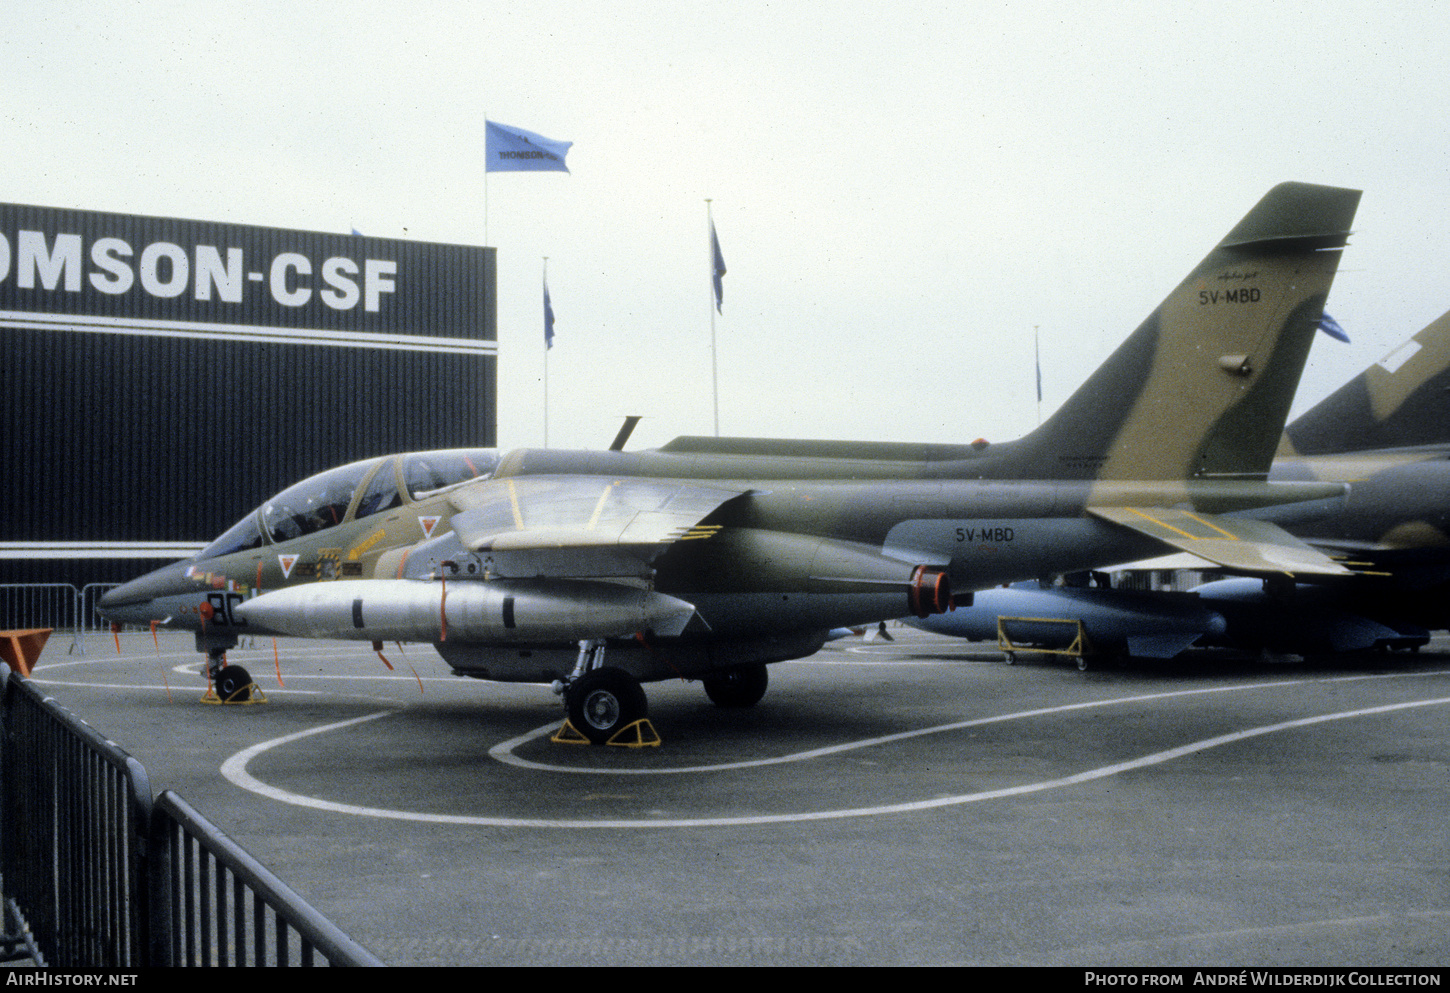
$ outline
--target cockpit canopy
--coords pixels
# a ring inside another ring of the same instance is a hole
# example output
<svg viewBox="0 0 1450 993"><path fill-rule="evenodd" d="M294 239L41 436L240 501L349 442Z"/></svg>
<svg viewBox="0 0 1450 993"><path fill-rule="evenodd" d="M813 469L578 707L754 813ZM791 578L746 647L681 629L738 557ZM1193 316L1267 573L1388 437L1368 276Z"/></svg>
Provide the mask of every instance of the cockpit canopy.
<svg viewBox="0 0 1450 993"><path fill-rule="evenodd" d="M206 547L198 557L207 559L283 542L424 499L461 482L492 476L500 459L499 449L462 449L413 453L370 459L331 469L297 483L264 503Z"/></svg>

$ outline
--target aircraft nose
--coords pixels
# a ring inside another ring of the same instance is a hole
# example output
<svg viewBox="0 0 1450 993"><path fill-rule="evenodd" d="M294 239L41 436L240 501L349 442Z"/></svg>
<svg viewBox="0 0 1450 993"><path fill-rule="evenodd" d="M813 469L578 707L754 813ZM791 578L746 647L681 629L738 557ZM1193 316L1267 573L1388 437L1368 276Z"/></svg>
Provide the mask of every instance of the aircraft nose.
<svg viewBox="0 0 1450 993"><path fill-rule="evenodd" d="M155 600L161 597L186 592L185 574L190 565L186 561L166 566L123 584L105 593L97 603L97 610L105 620L116 622L133 622L160 619L152 616L150 610Z"/></svg>

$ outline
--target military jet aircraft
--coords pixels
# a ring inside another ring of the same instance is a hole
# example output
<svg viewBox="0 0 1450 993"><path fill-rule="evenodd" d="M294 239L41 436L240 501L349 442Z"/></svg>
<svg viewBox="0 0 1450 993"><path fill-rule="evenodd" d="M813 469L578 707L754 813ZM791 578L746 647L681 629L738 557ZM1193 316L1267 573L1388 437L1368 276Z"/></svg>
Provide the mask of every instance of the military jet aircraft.
<svg viewBox="0 0 1450 993"><path fill-rule="evenodd" d="M1414 646L1427 640L1429 630L1450 630L1450 313L1446 313L1296 420L1286 430L1270 478L1286 481L1342 481L1351 484L1348 501L1333 513L1294 526L1293 533L1325 552L1360 562L1361 578L1322 591L1300 590L1287 603L1276 604L1282 623L1295 620L1285 609L1301 605L1304 633L1297 641L1266 635L1271 650L1300 653ZM1221 598L1244 595L1224 580L1212 592ZM1330 632L1332 639L1313 637L1317 617L1319 633Z"/></svg>
<svg viewBox="0 0 1450 993"><path fill-rule="evenodd" d="M1261 581L1245 577L1218 579L1185 592L1150 592L1075 585L1042 587L1029 583L979 594L971 608L907 622L935 633L1061 650L1080 637L1089 654L1078 654L1080 666L1091 656L1173 657L1194 644L1276 655L1316 655L1382 649L1414 649L1428 642L1431 631L1450 629L1450 316L1448 312L1287 426L1269 479L1338 481L1351 484L1347 502L1328 513L1290 525L1291 532L1329 553L1357 562L1354 581L1266 588Z"/></svg>
<svg viewBox="0 0 1450 993"><path fill-rule="evenodd" d="M570 723L592 741L603 743L647 714L642 680L699 678L713 701L730 707L754 704L767 689L767 664L813 654L835 628L951 610L954 592L1131 560L1185 544L1239 574L1332 578L1348 571L1275 525L1317 503L1344 499L1341 483L1264 481L1359 200L1359 191L1286 182L1267 194L1051 419L1015 443L947 445L682 437L658 449L626 453L622 436L608 451L539 450L434 452L382 457L323 472L269 499L190 561L168 566L110 591L99 606L112 622L155 622L192 629L222 694L248 679L224 664L224 653L243 633L430 643L456 673L487 679L552 683L564 697Z"/></svg>

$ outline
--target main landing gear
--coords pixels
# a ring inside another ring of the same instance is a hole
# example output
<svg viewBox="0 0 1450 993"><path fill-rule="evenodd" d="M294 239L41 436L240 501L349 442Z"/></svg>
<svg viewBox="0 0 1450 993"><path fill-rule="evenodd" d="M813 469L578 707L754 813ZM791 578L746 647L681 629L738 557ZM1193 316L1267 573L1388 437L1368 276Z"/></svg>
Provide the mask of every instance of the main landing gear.
<svg viewBox="0 0 1450 993"><path fill-rule="evenodd" d="M707 697L719 707L740 708L753 706L762 699L768 687L769 678L766 664L755 664L733 668L717 676L707 678L702 681Z"/></svg>
<svg viewBox="0 0 1450 993"><path fill-rule="evenodd" d="M647 723L647 697L638 679L624 669L603 665L605 642L601 639L581 641L578 661L568 680L555 684L555 691L563 694L570 725L593 744L606 744L638 722ZM658 738L650 727L649 735L657 744Z"/></svg>
<svg viewBox="0 0 1450 993"><path fill-rule="evenodd" d="M646 695L638 679L622 668L604 665L605 642L601 640L580 641L578 661L568 677L553 684L555 692L563 696L569 723L556 741L579 741L579 734L593 744L658 744L659 740L647 717L648 707ZM767 691L769 678L766 664L747 664L723 671L702 680L707 697L718 706L726 708L746 708L758 703Z"/></svg>

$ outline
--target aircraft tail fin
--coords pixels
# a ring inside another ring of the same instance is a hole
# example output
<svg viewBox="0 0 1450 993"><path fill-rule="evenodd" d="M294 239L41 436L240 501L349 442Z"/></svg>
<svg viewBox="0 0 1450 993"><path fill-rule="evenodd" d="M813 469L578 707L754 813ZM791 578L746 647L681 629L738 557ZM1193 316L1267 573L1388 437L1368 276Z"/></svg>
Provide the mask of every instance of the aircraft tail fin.
<svg viewBox="0 0 1450 993"><path fill-rule="evenodd" d="M1334 454L1373 449L1450 443L1450 312L1446 313L1288 425L1278 454L1284 456Z"/></svg>
<svg viewBox="0 0 1450 993"><path fill-rule="evenodd" d="M1286 182L1272 188L1095 373L1038 429L1016 442L996 447L1020 478L1162 480L1220 476L1263 476L1269 468L1360 198L1358 190Z"/></svg>

